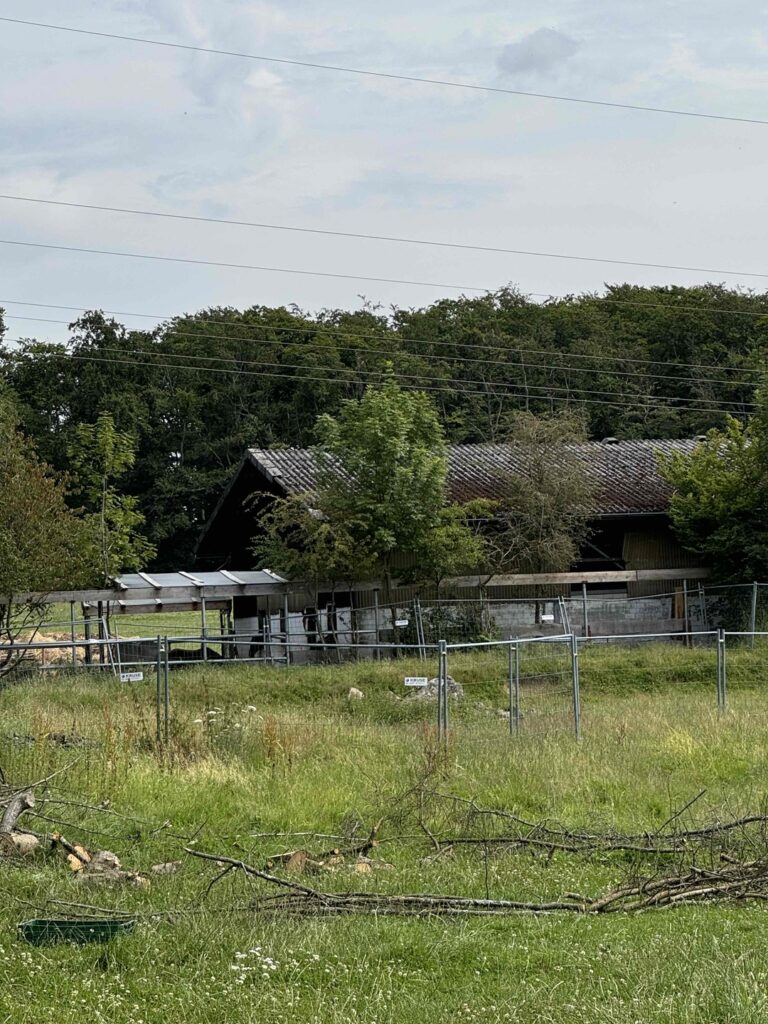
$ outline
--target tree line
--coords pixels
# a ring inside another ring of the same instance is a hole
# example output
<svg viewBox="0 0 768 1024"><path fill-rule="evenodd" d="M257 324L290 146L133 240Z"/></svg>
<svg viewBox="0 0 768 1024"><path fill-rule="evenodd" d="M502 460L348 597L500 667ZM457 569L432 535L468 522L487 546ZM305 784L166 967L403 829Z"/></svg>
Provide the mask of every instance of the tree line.
<svg viewBox="0 0 768 1024"><path fill-rule="evenodd" d="M143 538L142 563L156 569L190 566L197 535L247 446L313 445L319 417L337 417L348 399L358 399L390 373L403 391L422 390L429 398L448 443L507 441L518 428L521 412L545 419L565 410L587 437L675 437L696 435L726 424L726 411L743 422L753 408L755 386L768 349L768 296L711 285L693 288L617 286L607 287L602 295L580 295L537 304L510 287L481 297L444 300L424 308L383 310L364 303L358 311L327 310L311 316L296 308L212 308L172 318L153 329L138 329L96 310L72 322L67 344L11 340L7 328L0 352L3 383L21 433L55 472L70 474L67 503L96 517L101 529L101 567L120 557L129 561L136 552L123 546ZM86 452L98 454L99 479L83 480Z"/></svg>

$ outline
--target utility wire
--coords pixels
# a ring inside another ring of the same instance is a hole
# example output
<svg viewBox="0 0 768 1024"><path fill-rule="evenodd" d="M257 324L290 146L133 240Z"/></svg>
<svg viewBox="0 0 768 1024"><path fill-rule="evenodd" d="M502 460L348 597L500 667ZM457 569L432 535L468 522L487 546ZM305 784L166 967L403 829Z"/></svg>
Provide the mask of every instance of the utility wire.
<svg viewBox="0 0 768 1024"><path fill-rule="evenodd" d="M576 395L570 394L567 398L553 395L526 395L525 385L521 385L522 391L511 392L508 386L500 385L505 389L500 393L495 390L499 385L489 382L481 382L485 390L473 390L462 387L463 380L452 382L457 386L435 385L402 385L406 389L440 393L477 395L487 398L529 398L534 401L586 404L616 408L639 407L649 410L664 409L682 412L696 412L708 414L729 412L719 406L682 406L674 404L679 399L669 398L663 401L651 396L638 396L635 400L624 395L621 402L615 402L598 399L581 399ZM133 358L119 359L82 354L68 354L67 358L80 361L164 369L253 377L278 377L296 381L311 380L327 383L365 386L373 381L342 379L335 377L316 377L301 373L284 373L259 370L246 370L234 367L224 368L207 366L193 367L186 362L172 363L157 361L144 361ZM307 368L311 370L338 374L339 368L321 365ZM386 370L378 372L381 378L386 377ZM350 368L348 372L358 373L371 371L357 371ZM286 364L268 364L282 367ZM304 366L296 366L303 371ZM11 341L22 341L18 338ZM179 356L182 360L188 357Z"/></svg>
<svg viewBox="0 0 768 1024"><path fill-rule="evenodd" d="M193 52L232 57L266 63L277 64L420 84L435 85L478 92L531 98L609 108L742 123L766 125L768 120L763 119L671 108L527 91L479 84L416 76L256 54L153 39L8 17L0 17L0 21L30 27L41 28L81 35Z"/></svg>
<svg viewBox="0 0 768 1024"><path fill-rule="evenodd" d="M499 254L634 267L744 277L768 278L768 273L682 265L675 265L611 257L598 257L536 250L518 249L399 236L395 236L249 221L173 213L161 211L128 208L43 199L5 194L0 194L0 199L6 200L112 213L231 226L245 227L362 240L368 240ZM380 280L375 277L364 280ZM458 287L449 285L441 287Z"/></svg>
<svg viewBox="0 0 768 1024"><path fill-rule="evenodd" d="M673 405L671 401L661 402L651 398L618 402L599 400L590 401L573 396L565 398L551 395L529 396L535 401L589 404L622 408L626 406L689 412L697 412L709 414L728 411L715 407L681 407ZM287 373L207 367L201 367L206 373L238 375L253 377L278 377L296 381L311 380L326 383L364 386L371 381L340 380L334 376L328 377L315 377L300 373ZM404 389L452 394L468 394L489 398L526 398L525 393L511 393L507 391L499 395L492 387L481 391L455 387L403 384ZM73 359L130 366L139 365L151 368L193 370L197 369L181 363L139 362L132 359L121 360L87 355L71 355ZM337 373L336 368L323 366L308 368L323 372ZM383 372L379 375L383 378L387 375Z"/></svg>
<svg viewBox="0 0 768 1024"><path fill-rule="evenodd" d="M488 288L451 284L338 273L331 272L246 264L129 252L97 249L17 240L0 239L0 244L59 251L100 255L202 266L259 271L264 272L392 284L407 285L484 293L488 292Z"/></svg>
<svg viewBox="0 0 768 1024"><path fill-rule="evenodd" d="M355 346L335 345L335 351L357 353L363 356L378 355L387 357L410 356L427 361L437 361L443 364L447 363L474 364L527 370L531 369L596 375L604 374L616 377L625 377L678 382L692 385L713 384L754 387L755 381L721 378L697 377L652 373L641 371L603 370L599 367L572 366L554 363L538 363L525 361L499 360L426 352L411 352L404 348L390 348L383 349ZM171 327L153 336L158 342L169 337L176 337L271 346L276 344L274 339L261 337L208 334L197 331L186 331ZM4 319L49 323L68 326L70 321L58 319L7 314ZM308 342L303 339L289 340L287 344L326 352L326 346L317 341ZM396 335L389 338L382 337L377 340L403 343L409 340ZM527 350L510 348L508 352L526 354ZM333 334L326 331L324 337L331 341L335 341ZM293 332L299 335L305 333L301 327L296 327ZM244 330L259 326L242 324ZM230 328L236 329L240 325L229 323ZM239 362L249 362L232 355ZM266 326L265 331L274 329ZM567 357L569 353L560 353Z"/></svg>
<svg viewBox="0 0 768 1024"><path fill-rule="evenodd" d="M550 356L560 355L565 358L616 362L637 365L663 366L719 372L730 371L761 376L764 370L747 367L731 367L727 365L699 364L637 358L600 353L556 352L546 349L536 349L513 346L498 346L460 341L407 337L395 332L393 338L404 344L420 344L464 350ZM388 341L387 335L345 330L330 323L318 329L302 325L286 326L253 323L241 325L247 328L279 333L319 335L325 337L344 337L362 340ZM238 326L231 321L170 314L150 314L106 309L99 311L115 316L145 318L171 324L179 322L230 327ZM0 299L0 304L29 306L37 308L64 309L76 312L87 312L90 307ZM647 306L677 313L681 307L670 307L662 303L630 303L631 306ZM589 296L589 300L596 303L624 301ZM684 308L692 312L716 312L695 306ZM160 324L156 329L164 334L175 331ZM227 341L226 336L210 335L193 332L196 337L219 337ZM734 380L725 382L752 385L756 382ZM761 317L768 316L768 309L765 314L749 311L749 315ZM48 321L44 318L15 317L21 319ZM618 370L597 371L618 375ZM67 321L50 320L63 325ZM547 308L533 304L534 309ZM644 372L641 376L657 376ZM232 340L257 340L245 338ZM733 310L721 312L739 313ZM15 316L9 313L9 320Z"/></svg>
<svg viewBox="0 0 768 1024"><path fill-rule="evenodd" d="M627 395L623 392L566 387L547 384L536 384L481 380L434 377L426 374L413 374L397 370L399 380L410 380L418 382L441 383L447 386L466 384L510 390L512 394L525 393L531 390L548 392L546 396L533 397L548 397L549 392L564 392L569 395L594 395L622 399ZM222 363L236 362L242 366L253 366L302 370L306 365L258 360L250 360L185 353L155 352L146 349L142 355L158 355L164 358ZM337 373L345 373L381 377L387 375L385 370L370 370L342 365L333 367L323 366L317 368ZM711 406L719 411L727 406L737 408L754 407L755 402L721 401ZM707 398L663 396L674 402L686 403L695 402L702 405L711 403ZM122 354L124 349L101 345L99 351Z"/></svg>
<svg viewBox="0 0 768 1024"><path fill-rule="evenodd" d="M263 272L391 284L447 289L462 292L490 293L492 289L482 287L439 282L431 282L409 279L396 279L384 277L347 274L334 272L237 263L111 250L106 250L83 247L5 239L0 239L0 244L57 251L175 263L190 265L248 270ZM745 276L768 278L768 274L745 272ZM687 269L693 271L697 268L670 267L669 269ZM710 271L714 273L739 273L726 271ZM654 264L635 264L650 267ZM703 272L710 272L699 268Z"/></svg>
<svg viewBox="0 0 768 1024"><path fill-rule="evenodd" d="M757 297L766 303L766 310L738 310L730 308L722 309L712 306L682 305L675 303L651 302L623 299L619 299L588 292L582 294L558 296L551 293L540 293L527 291L519 296L526 301L530 296L547 300L543 303L532 303L519 308L545 309L553 305L562 304L576 310L583 308L589 303L625 306L632 308L644 308L657 309L670 313L678 313L689 312L716 315L761 318L768 318L768 298L765 293ZM126 316L165 321L187 318L187 314L151 314L103 309L102 312L117 316ZM0 299L0 303L78 311L93 310L95 306L75 306L17 300ZM220 323L229 323L229 321L208 320L199 322ZM697 364L680 364L670 363L668 365L688 366ZM651 360L633 360L641 362L659 362ZM603 357L620 359L626 362L625 357ZM426 339L413 338L413 342ZM686 286L670 286L683 288ZM356 335L362 337L371 335Z"/></svg>

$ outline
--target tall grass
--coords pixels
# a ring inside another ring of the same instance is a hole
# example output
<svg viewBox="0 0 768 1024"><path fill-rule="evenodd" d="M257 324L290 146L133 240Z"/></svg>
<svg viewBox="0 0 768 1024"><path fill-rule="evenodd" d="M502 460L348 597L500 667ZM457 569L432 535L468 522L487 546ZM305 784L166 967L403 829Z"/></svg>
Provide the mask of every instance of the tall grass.
<svg viewBox="0 0 768 1024"><path fill-rule="evenodd" d="M0 691L0 764L9 780L24 782L70 766L52 782L44 819L32 826L117 852L125 866L150 874L152 864L181 858L179 874L153 878L151 889L87 887L55 859L43 858L21 867L0 861L0 1010L12 1021L179 1023L183 1021L345 1022L488 1021L689 1024L763 1021L768 1010L768 976L762 952L768 921L763 907L698 906L670 913L578 920L555 916L471 921L368 919L271 921L247 911L254 885L232 874L204 893L215 870L181 852L186 843L262 864L275 852L302 844L313 850L364 834L383 817L377 856L393 865L366 877L343 869L311 881L327 888L441 892L546 899L570 891L594 893L621 880L634 866L620 857L539 856L468 849L434 859L429 837L417 838L412 793L417 785L533 818L604 829L653 830L704 789L686 820L732 815L766 805L768 770L766 667L762 650L733 650L729 656L730 705L724 714L716 709L713 651L641 646L624 651L594 646L582 652L583 740L573 740L567 707L568 679L544 657L524 660L522 733L514 739L498 710L507 707L507 661L498 653L451 654L449 671L465 687L465 699L451 707L451 737L447 755L436 745L433 704L405 697L403 674L435 674L431 663L389 662L284 669L204 666L172 673L172 741L155 743L153 685L117 683L107 675L49 675ZM122 908L141 915L168 911L170 917L142 918L135 935L106 951L89 947L24 948L14 937L13 925L52 899ZM430 796L424 814L432 831L460 822L461 805ZM264 836L284 831L321 832L340 840ZM347 699L350 685L364 691L363 700Z"/></svg>

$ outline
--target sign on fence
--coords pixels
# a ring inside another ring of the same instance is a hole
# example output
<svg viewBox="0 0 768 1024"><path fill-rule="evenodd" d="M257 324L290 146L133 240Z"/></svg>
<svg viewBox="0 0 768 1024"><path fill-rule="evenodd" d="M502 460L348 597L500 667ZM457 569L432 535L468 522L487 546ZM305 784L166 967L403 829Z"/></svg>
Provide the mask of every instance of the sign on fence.
<svg viewBox="0 0 768 1024"><path fill-rule="evenodd" d="M426 687L428 684L428 677L424 676L406 676L404 679L404 685L407 687Z"/></svg>
<svg viewBox="0 0 768 1024"><path fill-rule="evenodd" d="M144 673L141 671L137 671L133 672L120 672L120 682L134 682L143 681L144 677Z"/></svg>
<svg viewBox="0 0 768 1024"><path fill-rule="evenodd" d="M407 627L409 624L409 619L404 618L402 619L395 619L395 627Z"/></svg>

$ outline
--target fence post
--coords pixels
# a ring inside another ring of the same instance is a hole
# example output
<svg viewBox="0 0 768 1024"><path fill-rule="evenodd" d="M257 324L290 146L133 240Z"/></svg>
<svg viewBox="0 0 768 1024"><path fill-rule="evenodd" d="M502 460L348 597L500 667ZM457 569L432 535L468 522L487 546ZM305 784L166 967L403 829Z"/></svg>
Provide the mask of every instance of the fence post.
<svg viewBox="0 0 768 1024"><path fill-rule="evenodd" d="M571 647L572 687L572 695L575 736L577 740L581 740L581 718L580 695L580 682L578 640L574 632L570 635Z"/></svg>
<svg viewBox="0 0 768 1024"><path fill-rule="evenodd" d="M206 600L204 594L201 593L201 603L200 601L201 619L202 647L202 660L207 662L207 638L208 634L207 623L207 615Z"/></svg>
<svg viewBox="0 0 768 1024"><path fill-rule="evenodd" d="M750 646L754 649L754 636L756 629L758 594L758 586L757 582L753 582L752 587L751 610L750 622L751 642Z"/></svg>
<svg viewBox="0 0 768 1024"><path fill-rule="evenodd" d="M85 644L84 651L84 659L87 666L91 665L93 661L91 640L92 638L91 630L90 609L84 609L84 640Z"/></svg>
<svg viewBox="0 0 768 1024"><path fill-rule="evenodd" d="M447 640L438 640L438 692L437 697L438 733L438 741L447 745L448 719L447 652Z"/></svg>
<svg viewBox="0 0 768 1024"><path fill-rule="evenodd" d="M508 675L509 697L509 727L511 735L518 736L520 725L520 668L519 645L516 641L509 644L508 653Z"/></svg>
<svg viewBox="0 0 768 1024"><path fill-rule="evenodd" d="M162 738L161 727L162 679L162 667L163 663L162 648L162 639L160 635L157 636L156 659L156 739L159 744Z"/></svg>
<svg viewBox="0 0 768 1024"><path fill-rule="evenodd" d="M272 640L272 624L269 596L266 596L266 607L263 632L264 642L264 665L274 666L274 662Z"/></svg>
<svg viewBox="0 0 768 1024"><path fill-rule="evenodd" d="M381 660L381 650L378 645L380 641L380 618L379 597L379 593L378 589L374 589L373 593L374 605L374 627L375 639L374 656L375 660Z"/></svg>
<svg viewBox="0 0 768 1024"><path fill-rule="evenodd" d="M682 582L683 586L684 619L685 647L691 647L692 645L690 634L689 602L687 580L684 578Z"/></svg>
<svg viewBox="0 0 768 1024"><path fill-rule="evenodd" d="M587 585L585 581L582 584L583 619L583 634L586 638L589 634L588 611Z"/></svg>
<svg viewBox="0 0 768 1024"><path fill-rule="evenodd" d="M285 660L287 666L291 666L291 641L290 620L289 599L287 591L284 596L283 606L284 624ZM353 610L351 614L355 614Z"/></svg>
<svg viewBox="0 0 768 1024"><path fill-rule="evenodd" d="M73 669L77 667L76 635L75 616L75 605L74 601L70 601L70 629L72 645L72 661Z"/></svg>
<svg viewBox="0 0 768 1024"><path fill-rule="evenodd" d="M727 699L726 696L727 685L726 678L726 640L725 631L722 627L718 629L717 638L717 687L718 707L720 711L725 711Z"/></svg>
<svg viewBox="0 0 768 1024"><path fill-rule="evenodd" d="M169 673L169 647L167 635L164 639L164 739L167 746L170 733L170 696Z"/></svg>

